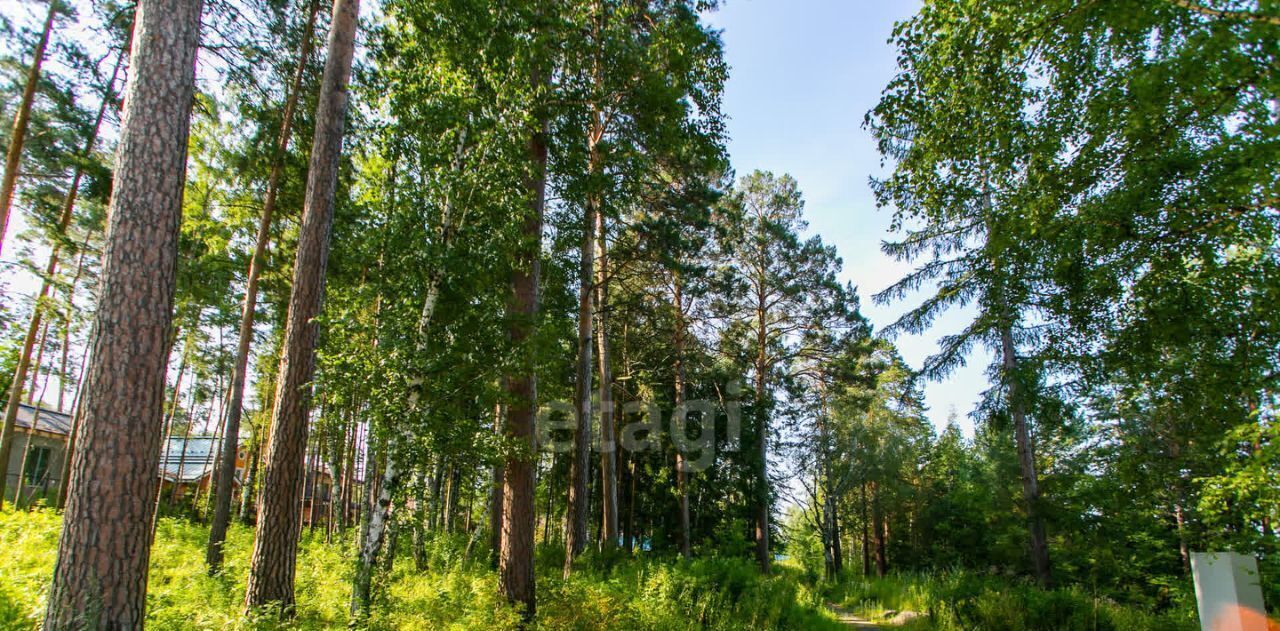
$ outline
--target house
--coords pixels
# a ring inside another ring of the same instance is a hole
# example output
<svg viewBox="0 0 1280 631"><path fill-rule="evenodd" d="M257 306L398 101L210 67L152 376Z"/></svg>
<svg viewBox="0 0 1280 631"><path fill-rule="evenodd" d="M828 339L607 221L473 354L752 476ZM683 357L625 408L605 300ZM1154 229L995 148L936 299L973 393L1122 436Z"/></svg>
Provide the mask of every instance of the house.
<svg viewBox="0 0 1280 631"><path fill-rule="evenodd" d="M66 455L66 443L72 427L72 417L63 413L20 403L15 423L14 440L5 472L6 478L6 501L14 501L18 493L22 493L21 498L25 503L33 498L48 497L57 492Z"/></svg>
<svg viewBox="0 0 1280 631"><path fill-rule="evenodd" d="M327 522L330 504L333 499L334 489L333 476L328 465L324 463L308 462L308 467L304 479L302 503L302 524L309 525Z"/></svg>
<svg viewBox="0 0 1280 631"><path fill-rule="evenodd" d="M6 501L13 501L20 491L23 503L40 498L51 498L58 492L67 451L67 445L73 422L72 416L64 413L42 408L38 410L35 406L20 404L15 424L14 441L6 471ZM209 488L220 443L218 438L202 436L185 439L178 437L171 438L162 446L159 473L163 493L172 494L173 485L178 484L180 496L198 488L205 493ZM236 487L240 484L239 472L245 464L243 448L237 455Z"/></svg>
<svg viewBox="0 0 1280 631"><path fill-rule="evenodd" d="M19 492L22 504L42 498L52 500L59 490L73 418L68 414L21 403L16 420L13 446L6 469L6 501L14 502ZM170 437L162 444L158 474L160 481L160 498L162 502L208 497L221 448L221 437L206 436ZM309 459L303 489L302 508L304 524L323 523L327 518L331 502L336 499L334 477L326 464ZM236 474L233 479L233 493L238 494L245 477L248 455L246 447L241 445L236 458ZM348 515L354 512L354 505L346 507Z"/></svg>
<svg viewBox="0 0 1280 631"><path fill-rule="evenodd" d="M191 494L206 495L211 487L221 449L221 437L207 436L184 437L170 437L162 447L159 471L162 498L173 497L175 484L178 498ZM242 482L242 472L245 465L244 448L237 451L236 474L233 479L233 494Z"/></svg>

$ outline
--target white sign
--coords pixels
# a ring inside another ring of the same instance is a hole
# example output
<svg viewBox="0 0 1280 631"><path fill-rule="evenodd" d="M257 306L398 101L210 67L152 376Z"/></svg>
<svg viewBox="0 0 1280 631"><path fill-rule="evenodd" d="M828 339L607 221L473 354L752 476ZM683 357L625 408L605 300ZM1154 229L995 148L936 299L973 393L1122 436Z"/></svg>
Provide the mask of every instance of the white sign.
<svg viewBox="0 0 1280 631"><path fill-rule="evenodd" d="M1192 553L1191 563L1202 631L1267 631L1267 620L1256 560L1253 556L1224 552L1220 553Z"/></svg>

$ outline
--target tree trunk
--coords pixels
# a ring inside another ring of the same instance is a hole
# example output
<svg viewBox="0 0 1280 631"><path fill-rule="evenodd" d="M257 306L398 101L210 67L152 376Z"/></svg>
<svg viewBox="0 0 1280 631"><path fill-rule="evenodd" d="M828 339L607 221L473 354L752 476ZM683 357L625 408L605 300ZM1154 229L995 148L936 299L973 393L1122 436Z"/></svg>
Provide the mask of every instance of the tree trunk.
<svg viewBox="0 0 1280 631"><path fill-rule="evenodd" d="M532 620L536 614L535 577L533 563L535 522L534 493L535 442L534 427L537 404L536 376L529 342L539 310L539 287L542 225L545 206L547 168L547 139L550 133L550 120L545 114L539 114L537 127L531 135L528 143L529 171L526 181L526 192L529 207L520 219L523 242L516 254L511 278L508 335L522 360L504 380L504 389L508 399L508 412L505 432L507 439L520 446L523 453L514 453L506 459L503 498L503 519L501 547L499 557L500 590L506 599L523 607L522 614L525 620ZM533 88L540 91L549 86L550 74L534 71L532 79Z"/></svg>
<svg viewBox="0 0 1280 631"><path fill-rule="evenodd" d="M74 446L76 443L82 418L83 407L79 404L83 393L85 381L84 377L89 348L82 353L75 392L72 401L72 425L66 444L66 450L59 479L59 491L56 504L59 509L64 509L66 505ZM90 338L94 337L91 332Z"/></svg>
<svg viewBox="0 0 1280 631"><path fill-rule="evenodd" d="M344 476L346 471L344 462L347 433L346 426L342 415L340 411L334 413L338 420L339 425L328 430L338 434L326 440L327 450L327 461L330 474L327 492L325 530L326 542L331 542L338 517L337 511L342 492Z"/></svg>
<svg viewBox="0 0 1280 631"><path fill-rule="evenodd" d="M833 499L830 503L833 553L834 569L837 578L843 571L843 564L842 535L840 523L840 517L837 503Z"/></svg>
<svg viewBox="0 0 1280 631"><path fill-rule="evenodd" d="M319 0L312 0L306 25L303 30L298 61L284 106L276 151L269 176L255 243L248 270L236 356L234 362L229 397L226 433L221 456L221 467L215 485L216 489L214 511L206 553L206 564L211 575L221 571L223 557L223 546L231 516L232 486L234 482L236 456L238 450L244 391L250 349L253 339L259 277L271 235L271 227L286 156L291 139L294 115L301 91L303 77L311 52L314 26L319 10Z"/></svg>
<svg viewBox="0 0 1280 631"><path fill-rule="evenodd" d="M680 273L676 270L672 277L675 314L674 351L674 404L676 413L682 413L685 403L685 369L684 364L686 325L684 318L684 307ZM682 451L677 444L675 451L676 479L680 532L680 551L683 557L691 558L691 532L688 487L688 468Z"/></svg>
<svg viewBox="0 0 1280 631"><path fill-rule="evenodd" d="M1040 511L1040 497L1035 462L1034 443L1016 375L1018 367L1011 326L1005 325L1000 329L1003 368L1008 390L1008 402L1014 427L1029 534L1029 551L1037 581L1045 588L1051 586L1052 580L1044 521Z"/></svg>
<svg viewBox="0 0 1280 631"><path fill-rule="evenodd" d="M862 571L863 577L869 576L871 572L871 563L868 506L868 502L867 491L868 483L864 482L861 486L861 511L862 533L861 539L862 561Z"/></svg>
<svg viewBox="0 0 1280 631"><path fill-rule="evenodd" d="M378 559L384 547L391 549L394 545L390 540L393 525L392 504L403 472L397 467L397 460L391 456L391 446L388 444L377 491L369 496L373 500L367 507L368 514L362 525L362 533L352 595L351 612L355 620L363 620L368 615L372 600L372 583L374 572L379 566ZM366 477L378 477L371 467Z"/></svg>
<svg viewBox="0 0 1280 631"><path fill-rule="evenodd" d="M399 487L400 479L404 472L395 438L388 440L378 502L368 504L368 509L375 514L363 522L362 545L357 561L356 584L353 588L352 612L357 620L362 620L368 613L372 596L372 578L385 533L391 522L388 515L394 493ZM444 270L438 267L429 271L426 286L425 296L417 327L417 351L426 353L428 336L438 302ZM436 237L447 250L462 221L461 215L454 213L452 204L447 198ZM459 134L453 169L460 171L466 148L467 130L464 126ZM417 380L410 384L409 406L412 410L418 406L422 381ZM393 163L389 190L392 206L394 202L397 163ZM409 437L402 432L403 443L409 442Z"/></svg>
<svg viewBox="0 0 1280 631"><path fill-rule="evenodd" d="M593 341L594 297L595 216L598 210L597 202L589 200L584 207L579 265L578 348L575 391L577 424L573 442L573 456L570 462L570 480L565 523L565 555L564 574L566 578L571 574L573 561L584 549L587 537L588 505L588 478L590 467L592 416ZM593 144L591 150L594 164L596 151Z"/></svg>
<svg viewBox="0 0 1280 631"><path fill-rule="evenodd" d="M888 570L886 531L885 522L882 507L882 500L879 485L873 482L870 486L871 498L871 523L874 540L874 556L877 576L884 577Z"/></svg>
<svg viewBox="0 0 1280 631"><path fill-rule="evenodd" d="M443 532L448 533L452 533L455 528L455 515L457 503L458 483L457 469L451 464L445 468L445 498L442 507L442 518L441 522Z"/></svg>
<svg viewBox="0 0 1280 631"><path fill-rule="evenodd" d="M429 481L430 491L430 496L428 502L429 509L428 521L430 529L434 530L438 530L441 522L441 509L442 499L444 492L444 467L441 459L437 458L433 466Z"/></svg>
<svg viewBox="0 0 1280 631"><path fill-rule="evenodd" d="M396 555L398 543L398 538L401 528L401 523L396 517L396 513L392 511L386 527L385 548L380 555L380 563L379 570L385 574L389 574L392 571Z"/></svg>
<svg viewBox="0 0 1280 631"><path fill-rule="evenodd" d="M617 448L615 426L615 404L613 394L613 379L606 323L608 298L607 227L603 211L596 216L597 236L597 248L599 255L596 279L598 321L597 332L600 381L599 390L601 445L601 460L602 530L601 539L602 549L616 548L619 531L617 475Z"/></svg>
<svg viewBox="0 0 1280 631"><path fill-rule="evenodd" d="M219 418L213 436L213 441L214 445L220 446L225 439L225 431L226 415L220 413ZM201 487L197 483L197 490L193 504L196 520L203 523L208 511L201 512ZM212 485L217 478L221 466L216 456L216 452L209 456L213 461L213 468L211 472L210 484ZM207 495L203 500L206 505L209 500ZM212 486L207 491L213 491ZM206 509L210 507L205 506Z"/></svg>
<svg viewBox="0 0 1280 631"><path fill-rule="evenodd" d="M16 185L23 147L33 105L41 74L41 70L59 3L53 0L49 0L49 5L41 36L37 44L27 76L21 100L15 118L6 155L5 169L0 185L0 251L2 251Z"/></svg>
<svg viewBox="0 0 1280 631"><path fill-rule="evenodd" d="M326 62L318 105L301 228L299 232L292 287L267 449L262 492L259 501L258 519L246 596L246 609L279 602L283 616L291 616L294 602L294 576L298 539L298 512L302 459L307 441L309 392L315 366L315 346L318 333L316 318L322 305L334 202L348 99L347 85L350 79L360 0L335 0Z"/></svg>
<svg viewBox="0 0 1280 631"><path fill-rule="evenodd" d="M1183 575L1189 575L1191 569L1189 551L1185 529L1184 511L1180 500L1174 503L1173 511L1179 546L1179 553Z"/></svg>
<svg viewBox="0 0 1280 631"><path fill-rule="evenodd" d="M78 384L82 381L83 371L83 361L75 379L77 386L73 392L72 407L66 408L64 399L70 375L68 362L70 349L72 323L76 307L75 302L76 292L84 270L85 259L92 232L86 234L77 260L76 270L67 289L67 311L63 319L63 327L62 354L58 400L58 411L65 411L74 410L75 397L79 389Z"/></svg>
<svg viewBox="0 0 1280 631"><path fill-rule="evenodd" d="M760 348L756 368L756 402L758 422L757 451L755 460L756 472L756 520L755 537L757 561L764 573L768 573L771 565L770 546L770 527L771 511L769 497L770 493L768 476L767 443L769 429L767 380L766 373L768 366L764 358L766 338L764 312L759 317L760 327L758 337Z"/></svg>
<svg viewBox="0 0 1280 631"><path fill-rule="evenodd" d="M552 453L551 458L551 462L546 473L541 476L546 478L545 485L547 489L546 496L546 507L544 512L542 542L545 544L551 541L552 506L555 488L553 479L550 474L555 468L556 459L556 454Z"/></svg>
<svg viewBox="0 0 1280 631"><path fill-rule="evenodd" d="M351 611L356 620L362 620L368 615L372 600L372 576L378 565L378 556L393 524L390 514L393 500L404 472L400 462L399 455L392 441L388 440L384 456L384 464L376 500L368 505L370 516L364 521L352 598ZM428 279L427 294L421 314L418 329L420 339L425 340L427 331L435 312L442 275L439 270L434 270ZM412 385L413 390L409 397L409 408L418 407L420 383ZM425 350L425 343L420 341L418 348L420 352ZM447 216L444 225L449 225Z"/></svg>
<svg viewBox="0 0 1280 631"><path fill-rule="evenodd" d="M627 554L631 555L634 551L636 535L635 527L636 507L636 496L637 490L636 485L637 473L634 452L629 452L627 457L628 463L628 486L627 501L628 511L627 518L624 524L624 544Z"/></svg>
<svg viewBox="0 0 1280 631"><path fill-rule="evenodd" d="M829 487L824 494L822 513L822 522L824 535L825 561L824 565L828 579L836 579L837 567L838 532L836 527L834 502Z"/></svg>
<svg viewBox="0 0 1280 631"><path fill-rule="evenodd" d="M256 485L262 448L259 441L255 440L250 443L248 450L249 461L247 474L242 487L238 519L243 524L249 524L253 513L255 501L254 489Z"/></svg>
<svg viewBox="0 0 1280 631"><path fill-rule="evenodd" d="M353 409L348 423L346 443L346 460L343 469L343 483L341 488L340 509L338 525L341 531L345 531L350 524L351 517L350 512L354 495L354 471L356 460L356 454L358 446L358 433L359 427L356 420L356 413ZM357 411L360 406L356 406Z"/></svg>
<svg viewBox="0 0 1280 631"><path fill-rule="evenodd" d="M43 366L44 353L47 348L48 341L49 321L43 321L40 330L38 338L41 342L36 345L36 356L34 360L34 368L31 375L31 382L27 391L27 404L31 405L35 403L35 397L36 393L39 389L39 380L40 372Z"/></svg>
<svg viewBox="0 0 1280 631"><path fill-rule="evenodd" d="M134 43L117 151L92 351L64 521L45 620L45 629L139 628L143 627L152 512L158 483L157 474L165 389L166 350L174 298L178 232L201 10L201 0L140 0L136 9Z"/></svg>
<svg viewBox="0 0 1280 631"><path fill-rule="evenodd" d="M426 479L419 471L414 476L412 484L414 494L414 508L412 516L413 536L412 547L416 570L423 573L427 568L426 539L426 526L425 495Z"/></svg>
<svg viewBox="0 0 1280 631"><path fill-rule="evenodd" d="M832 515L829 509L829 502L824 498L821 505L817 509L819 526L823 548L824 576L827 580L833 579L835 574L834 543L831 538L834 530L832 526ZM811 501L817 502L817 497L811 494Z"/></svg>
<svg viewBox="0 0 1280 631"><path fill-rule="evenodd" d="M490 545L490 563L493 569L497 570L498 554L501 544L503 493L505 470L502 463L496 463L492 468L492 479L489 511ZM495 404L493 425L495 434L500 435L503 429L502 403Z"/></svg>
<svg viewBox="0 0 1280 631"><path fill-rule="evenodd" d="M15 490L14 506L18 508L29 505L23 501L23 488L26 484L24 480L28 465L28 459L33 450L29 439L24 448L18 471L18 484ZM43 390L35 405L32 419L31 434L35 434L38 430L44 393ZM41 480L33 480L31 486L35 487L42 484L43 479L47 479L47 470ZM36 493L36 489L32 488L32 497ZM46 389L49 381L46 377Z"/></svg>

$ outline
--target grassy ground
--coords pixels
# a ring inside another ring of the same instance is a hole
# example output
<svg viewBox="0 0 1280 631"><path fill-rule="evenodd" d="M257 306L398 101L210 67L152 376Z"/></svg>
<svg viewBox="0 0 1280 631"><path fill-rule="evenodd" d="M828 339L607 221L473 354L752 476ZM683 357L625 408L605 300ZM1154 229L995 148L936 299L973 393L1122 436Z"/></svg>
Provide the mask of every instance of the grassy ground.
<svg viewBox="0 0 1280 631"><path fill-rule="evenodd" d="M748 561L725 559L603 562L592 558L568 581L560 580L555 550L540 550L539 567L548 570L539 576L539 629L651 629L667 631L686 629L844 629L825 608L820 594L800 580L800 572L784 567L773 577L761 577ZM297 574L298 619L285 626L267 619L247 619L240 614L252 534L247 528L234 527L228 537L225 572L219 577L207 577L202 561L207 529L183 520L161 519L153 552L148 594L148 627L154 629L338 629L346 627L351 570L350 545L325 543L322 537L303 536ZM419 573L408 555L401 555L376 607L372 629L483 629L487 631L514 628L519 615L498 598L496 578L481 559L465 557L465 541L433 541L430 567ZM52 511L15 512L6 509L0 515L0 629L33 629L43 615L43 605L54 560L60 516Z"/></svg>
<svg viewBox="0 0 1280 631"><path fill-rule="evenodd" d="M959 572L945 572L925 575L896 575L883 579L852 579L827 589L829 600L864 618L874 621L887 619L897 612L908 611L924 613L927 617L905 625L905 629L942 631L982 629L1053 631L1127 631L1131 630L1192 631L1199 628L1193 601L1186 600L1188 595L1179 595L1160 612L1135 606L1125 606L1074 587L1045 591L1021 581Z"/></svg>
<svg viewBox="0 0 1280 631"><path fill-rule="evenodd" d="M1047 592L1013 579L956 572L871 579L852 578L835 584L816 584L808 573L782 562L773 576L763 578L749 561L740 559L644 560L586 558L571 580L560 580L558 550L539 549L539 629L647 629L670 631L689 629L800 629L820 631L851 628L837 621L827 603L872 621L886 621L894 612L913 611L928 615L902 628L946 631L968 629L1096 631L1157 629L1174 631L1197 628L1193 602L1185 595L1174 595L1161 612L1117 604L1074 587ZM240 612L253 532L237 525L229 533L225 573L209 578L202 565L207 529L185 520L161 519L153 552L148 595L148 626L153 629L340 629L346 627L352 563L347 542L325 543L322 536L304 535L297 570L298 618L284 626L272 619L246 619ZM370 627L376 629L445 629L494 631L514 628L519 615L498 597L496 579L478 552L466 555L466 540L439 539L430 543L428 567L420 573L407 553L402 553L383 587ZM42 615L60 527L60 514L44 510L28 512L2 510L0 522L0 629L35 629Z"/></svg>

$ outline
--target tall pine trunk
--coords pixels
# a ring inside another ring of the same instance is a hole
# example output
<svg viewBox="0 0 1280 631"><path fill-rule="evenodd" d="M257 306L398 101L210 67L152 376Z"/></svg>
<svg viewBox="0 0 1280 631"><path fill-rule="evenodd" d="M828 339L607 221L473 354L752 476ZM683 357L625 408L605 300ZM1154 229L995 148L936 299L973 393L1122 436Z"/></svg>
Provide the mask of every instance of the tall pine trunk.
<svg viewBox="0 0 1280 631"><path fill-rule="evenodd" d="M767 334L766 311L761 297L758 314L757 342L759 346L755 369L755 380L757 428L757 451L755 455L756 510L755 539L757 561L763 572L768 573L771 565L770 544L771 516L767 453L767 443L769 428L769 400L767 373L769 366L766 355Z"/></svg>
<svg viewBox="0 0 1280 631"><path fill-rule="evenodd" d="M861 524L862 528L861 539L862 565L862 574L864 578L869 576L871 572L871 563L870 544L868 506L868 483L864 481L861 486Z"/></svg>
<svg viewBox="0 0 1280 631"><path fill-rule="evenodd" d="M545 207L548 150L547 143L550 132L550 119L543 113L538 115L538 126L531 134L528 143L529 170L525 184L528 207L520 219L522 243L515 256L511 279L508 334L511 342L522 360L504 380L504 389L509 401L504 435L524 452L511 454L504 463L503 514L501 545L499 556L499 587L506 599L523 607L522 616L531 621L536 614L535 580L533 563L535 520L534 493L535 445L534 428L537 406L536 375L529 341L539 312L539 290L542 224ZM532 79L533 88L541 92L549 86L550 74L534 71Z"/></svg>
<svg viewBox="0 0 1280 631"><path fill-rule="evenodd" d="M93 342L66 510L45 620L45 629L117 628L128 629L143 627L152 513L157 489L168 341L174 299L178 236L201 9L201 0L140 0L136 10L132 56L117 151Z"/></svg>
<svg viewBox="0 0 1280 631"><path fill-rule="evenodd" d="M311 53L314 26L319 10L319 0L312 0L307 21L302 34L298 61L282 113L282 120L274 158L269 176L255 243L248 270L236 356L234 362L228 402L226 429L216 487L213 516L206 553L206 561L210 575L221 570L226 533L231 517L232 490L242 414L243 399L249 355L253 337L259 279L270 239L270 232L286 156L291 139L294 115L301 90L304 72Z"/></svg>
<svg viewBox="0 0 1280 631"><path fill-rule="evenodd" d="M601 434L601 505L602 527L601 544L602 550L616 547L619 534L617 475L617 447L614 424L615 406L613 396L613 379L606 322L607 316L608 290L607 226L603 211L596 215L598 261L596 276L596 283L598 322L597 330L599 371L600 376L599 395Z"/></svg>
<svg viewBox="0 0 1280 631"><path fill-rule="evenodd" d="M888 570L887 545L887 529L883 513L883 508L879 484L872 482L871 487L872 501L872 526L874 541L874 556L877 576L884 577Z"/></svg>
<svg viewBox="0 0 1280 631"><path fill-rule="evenodd" d="M499 462L492 467L492 476L490 505L489 509L490 563L493 569L497 569L498 561L498 554L501 544L503 497L503 488L505 481L505 470L503 464ZM502 403L497 403L494 412L493 427L495 434L500 436L503 429Z"/></svg>
<svg viewBox="0 0 1280 631"><path fill-rule="evenodd" d="M299 531L299 497L308 430L309 390L315 367L315 348L318 331L316 319L322 305L334 202L348 100L347 88L352 68L355 34L358 22L359 0L335 0L325 68L319 97L301 228L299 233L292 286L264 467L263 488L259 498L258 518L246 596L246 609L279 602L285 615L291 615L294 601L294 577Z"/></svg>
<svg viewBox="0 0 1280 631"><path fill-rule="evenodd" d="M28 72L21 100L18 106L10 136L10 143L7 150L3 179L0 179L0 251L2 251L5 232L7 228L18 176L23 148L36 92L40 79L42 66L59 4L57 0L48 0L49 5L45 21Z"/></svg>
<svg viewBox="0 0 1280 631"><path fill-rule="evenodd" d="M678 270L673 273L672 282L675 317L674 346L674 408L676 414L683 413L686 398L685 387L686 376L684 360L687 330L681 277ZM680 553L686 558L691 557L691 530L688 485L688 465L680 448L677 444L675 459L675 471L677 491L680 534Z"/></svg>
<svg viewBox="0 0 1280 631"><path fill-rule="evenodd" d="M592 195L584 207L579 265L579 292L575 402L576 426L573 443L573 456L570 462L570 480L565 522L565 554L564 577L570 576L573 561L584 549L587 537L588 505L588 478L590 467L592 408L594 292L595 216L598 210L598 198ZM597 153L592 142L593 172Z"/></svg>
<svg viewBox="0 0 1280 631"><path fill-rule="evenodd" d="M1040 496L1035 462L1034 441L1026 414L1021 390L1017 376L1018 366L1011 325L1005 325L1000 328L1002 364L1007 387L1009 408L1014 427L1016 446L1022 481L1023 497L1028 525L1029 552L1037 581L1044 587L1050 587L1052 580L1044 521L1040 509Z"/></svg>
<svg viewBox="0 0 1280 631"><path fill-rule="evenodd" d="M75 446L82 418L83 407L79 405L84 390L86 369L88 356L88 348L81 354L80 367L77 373L77 382L71 404L72 416L72 421L69 435L66 443L67 447L59 477L59 487L56 504L59 509L65 508L68 491L74 444ZM94 337L91 332L90 338Z"/></svg>
<svg viewBox="0 0 1280 631"><path fill-rule="evenodd" d="M247 472L242 484L242 489L238 514L238 518L241 523L246 525L250 523L254 507L255 496L254 491L257 481L261 451L261 444L256 440L251 440L248 450Z"/></svg>

